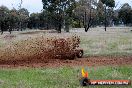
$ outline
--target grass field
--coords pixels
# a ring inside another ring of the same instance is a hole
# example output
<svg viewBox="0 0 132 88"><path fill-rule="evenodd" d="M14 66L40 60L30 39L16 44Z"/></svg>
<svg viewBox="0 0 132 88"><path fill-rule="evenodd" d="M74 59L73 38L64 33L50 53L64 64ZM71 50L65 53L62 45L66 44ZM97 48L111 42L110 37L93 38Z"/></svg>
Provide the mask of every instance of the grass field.
<svg viewBox="0 0 132 88"><path fill-rule="evenodd" d="M57 69L51 68L40 68L32 69L34 68L22 69L1 69L0 72L0 87L3 88L82 88L79 84L79 79L81 76L81 67L77 67L73 68L69 67L65 67L61 68L55 68ZM126 80L131 79L132 81L132 67L123 66L123 67L88 67L84 68L89 72L89 75L90 79L124 79ZM90 86L87 88L131 88L132 86Z"/></svg>
<svg viewBox="0 0 132 88"><path fill-rule="evenodd" d="M79 83L79 79L81 76L81 70L82 66L76 66L74 67L68 67L48 68L0 68L0 88L82 88ZM85 57L90 56L119 56L121 55L132 56L132 32L130 31L132 28L108 28L108 32L104 32L104 29L100 28L92 28L88 33L82 32L85 30L77 30L75 29L71 30L71 33L67 33L57 34L59 35L63 36L74 35L79 35L81 39L81 43L80 45L84 50L84 55ZM91 67L85 66L85 70L88 71L90 79L128 79L132 80L132 64L127 65L129 66L99 66ZM28 35L18 35L21 33L14 32L16 33L11 34L16 36L16 38L12 40L7 38L8 39L3 38L7 33L4 35L0 36L0 49L8 45L12 42L25 39L29 37L35 37L39 35L49 36L52 35L56 35L56 33L51 33L53 34L42 32L38 33L40 34ZM132 85L128 86L91 86L85 88L132 88Z"/></svg>
<svg viewBox="0 0 132 88"><path fill-rule="evenodd" d="M98 28L94 29L96 28L92 29L87 33L82 33L78 34L81 36L82 43L81 41L81 46L85 51L85 55L88 56L94 56L107 55L105 56L110 55L132 55L132 35L131 28L123 28L125 29L119 28L108 28L107 32L103 31L105 30L101 28Z"/></svg>

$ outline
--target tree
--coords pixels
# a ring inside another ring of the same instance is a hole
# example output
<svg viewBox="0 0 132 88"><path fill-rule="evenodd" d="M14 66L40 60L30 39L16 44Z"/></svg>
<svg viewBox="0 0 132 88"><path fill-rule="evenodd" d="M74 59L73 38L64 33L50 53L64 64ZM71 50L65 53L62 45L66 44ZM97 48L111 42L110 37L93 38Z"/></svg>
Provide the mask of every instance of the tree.
<svg viewBox="0 0 132 88"><path fill-rule="evenodd" d="M39 14L40 22L40 28L43 29L47 29L48 30L49 29L49 25L50 23L48 19L49 18L45 16L47 16L47 13L44 11L43 11Z"/></svg>
<svg viewBox="0 0 132 88"><path fill-rule="evenodd" d="M118 9L114 11L113 19L114 25L119 25L120 23L119 14L119 10Z"/></svg>
<svg viewBox="0 0 132 88"><path fill-rule="evenodd" d="M67 23L66 24L70 22L68 22L70 18L69 18L71 15L75 5L75 0L42 0L44 12L45 10L48 14L48 18L50 15L51 20L55 21L54 22L55 27L56 25L56 30L59 32L61 32L61 30L64 20L64 18Z"/></svg>
<svg viewBox="0 0 132 88"><path fill-rule="evenodd" d="M130 24L131 26L132 22L132 10L131 6L127 3L125 3L121 8L119 11L119 18L121 21L122 22L126 25L129 25Z"/></svg>
<svg viewBox="0 0 132 88"><path fill-rule="evenodd" d="M22 29L26 29L28 24L29 13L27 9L23 8L22 8L18 10L19 16L19 24L20 26L19 28L22 32Z"/></svg>
<svg viewBox="0 0 132 88"><path fill-rule="evenodd" d="M20 20L19 25L21 32L22 30L22 25L21 18L21 13L19 10L19 13L20 18L19 16ZM20 1L22 2L20 2L18 7L20 8L18 9L20 10L22 8L23 0ZM19 29L18 28L18 30L19 30Z"/></svg>
<svg viewBox="0 0 132 88"><path fill-rule="evenodd" d="M71 0L68 1L68 0L67 1L67 4L64 5L64 19L65 31L68 32L69 32L69 28L70 24L72 24L73 17L74 11L74 10L76 7L76 1L74 0L69 1Z"/></svg>
<svg viewBox="0 0 132 88"><path fill-rule="evenodd" d="M98 25L103 25L105 19L104 16L105 18L104 9L105 9L102 2L99 0L97 7L97 20L98 24L97 22Z"/></svg>
<svg viewBox="0 0 132 88"><path fill-rule="evenodd" d="M73 16L74 20L73 22L75 23L73 25L76 27L83 27L84 25L84 19L85 7L84 6L80 6L78 5L74 10L74 18Z"/></svg>
<svg viewBox="0 0 132 88"><path fill-rule="evenodd" d="M87 32L91 26L92 26L94 21L96 17L96 11L94 7L98 5L97 4L96 0L79 0L78 3L79 4L75 10L75 12L76 16L80 19L78 20L82 20L79 22L83 22L84 28L85 28L85 32Z"/></svg>
<svg viewBox="0 0 132 88"><path fill-rule="evenodd" d="M105 6L105 30L106 32L107 22L107 6L110 10L111 7L112 11L114 6L115 8L115 1L113 0L101 0L101 1Z"/></svg>
<svg viewBox="0 0 132 88"><path fill-rule="evenodd" d="M29 20L28 24L29 28L35 28L35 29L39 28L40 20L39 15L41 14L37 13L32 13L29 18Z"/></svg>
<svg viewBox="0 0 132 88"><path fill-rule="evenodd" d="M0 28L2 33L0 34L3 34L3 31L9 31L11 34L11 31L16 30L18 27L18 31L20 28L22 31L22 28L27 28L28 18L29 18L29 14L28 10L24 8L17 10L14 8L10 10L6 7L4 6L0 6Z"/></svg>
<svg viewBox="0 0 132 88"><path fill-rule="evenodd" d="M11 9L13 10L10 10L8 18L9 32L11 33L12 30L17 28L18 27L19 17L18 11L15 9Z"/></svg>
<svg viewBox="0 0 132 88"><path fill-rule="evenodd" d="M8 20L7 17L8 19L9 9L5 6L1 6L0 9L0 25L1 33L2 35L4 30L5 32L8 28L8 25L7 24Z"/></svg>
<svg viewBox="0 0 132 88"><path fill-rule="evenodd" d="M21 14L28 16L29 16L29 13L27 9L23 8L22 8L18 10Z"/></svg>
<svg viewBox="0 0 132 88"><path fill-rule="evenodd" d="M115 7L115 1L113 0L101 0L102 3L109 7Z"/></svg>

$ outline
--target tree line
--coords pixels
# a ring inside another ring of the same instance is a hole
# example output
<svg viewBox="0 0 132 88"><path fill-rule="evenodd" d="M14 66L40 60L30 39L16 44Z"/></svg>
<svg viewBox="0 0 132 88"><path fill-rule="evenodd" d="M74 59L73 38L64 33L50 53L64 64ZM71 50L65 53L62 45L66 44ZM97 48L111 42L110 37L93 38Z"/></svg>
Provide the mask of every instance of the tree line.
<svg viewBox="0 0 132 88"><path fill-rule="evenodd" d="M61 33L61 29L64 28L65 32L69 32L70 27L79 28L85 28L86 33L88 31L90 27L103 26L105 26L105 32L107 26L119 25L132 26L132 7L127 3L124 4L119 8L115 10L116 4L114 0L99 0L97 3L97 0L54 0L42 0L43 6L43 10L39 13L31 13L30 15L28 10L24 8L19 8L21 9L17 10L14 8L10 10L5 6L0 6L0 26L1 34L3 34L3 31L9 31L11 34L11 31L22 31L27 29L25 28L34 29L39 29L43 30L48 29L54 29Z"/></svg>

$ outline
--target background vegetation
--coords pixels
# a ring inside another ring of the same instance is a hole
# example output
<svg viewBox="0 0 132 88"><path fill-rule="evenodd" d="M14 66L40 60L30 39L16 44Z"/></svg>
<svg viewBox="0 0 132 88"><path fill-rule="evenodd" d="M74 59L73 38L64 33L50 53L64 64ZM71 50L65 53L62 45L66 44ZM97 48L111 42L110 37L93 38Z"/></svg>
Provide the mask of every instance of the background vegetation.
<svg viewBox="0 0 132 88"><path fill-rule="evenodd" d="M2 34L4 30L5 31L9 31L11 34L11 31L21 31L27 29L25 28L36 29L42 29L40 30L49 29L54 29L58 31L59 32L61 32L61 29L64 28L65 30L65 31L69 32L70 27L78 28L82 27L85 28L86 33L88 31L90 27L102 26L105 25L105 27L110 26L118 25L122 25L131 26L132 24L132 10L131 6L127 3L124 4L118 8L114 0L99 0L98 2L95 0L77 0L79 1L73 0L61 0L63 1L55 0L57 1L51 0L42 0L43 6L43 10L39 13L29 13L27 9L21 7L21 4L20 6L18 10L17 10L14 8L10 10L5 6L0 6L0 27ZM105 30L106 32L106 27Z"/></svg>

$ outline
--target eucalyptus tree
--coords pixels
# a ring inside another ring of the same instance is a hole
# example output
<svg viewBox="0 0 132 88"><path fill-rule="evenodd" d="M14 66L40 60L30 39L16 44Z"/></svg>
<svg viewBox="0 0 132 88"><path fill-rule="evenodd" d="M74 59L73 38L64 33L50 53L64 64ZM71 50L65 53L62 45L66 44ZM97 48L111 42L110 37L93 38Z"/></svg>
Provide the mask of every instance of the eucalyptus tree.
<svg viewBox="0 0 132 88"><path fill-rule="evenodd" d="M104 13L105 11L105 30L106 32L107 22L107 13L110 13L112 12L109 12L111 9L112 11L115 6L115 0L101 0L101 1L104 5L105 9ZM107 11L107 6L109 10L108 12ZM110 14L110 16L111 16L111 15Z"/></svg>
<svg viewBox="0 0 132 88"><path fill-rule="evenodd" d="M104 9L105 9L102 2L100 1L102 0L99 0L97 7L97 23L99 26L103 25L105 17Z"/></svg>
<svg viewBox="0 0 132 88"><path fill-rule="evenodd" d="M5 32L8 28L7 24L8 20L9 9L5 6L0 6L0 25L1 33L2 35L4 30Z"/></svg>
<svg viewBox="0 0 132 88"><path fill-rule="evenodd" d="M29 14L28 10L24 8L22 8L18 10L19 16L19 21L20 29L22 32L22 29L26 29L28 24Z"/></svg>
<svg viewBox="0 0 132 88"><path fill-rule="evenodd" d="M85 28L85 32L87 32L92 25L95 25L93 23L96 18L96 14L97 0L79 0L78 3L78 4L75 10L75 13L79 20L82 20L79 22L83 22L84 28Z"/></svg>
<svg viewBox="0 0 132 88"><path fill-rule="evenodd" d="M119 11L119 18L121 21L122 23L123 21L124 25L132 25L132 10L131 6L127 3L123 4L123 5Z"/></svg>
<svg viewBox="0 0 132 88"><path fill-rule="evenodd" d="M72 16L73 10L75 7L76 3L75 2L77 1L73 0L42 0L44 12L45 11L49 14L47 14L50 19L48 19L53 21L53 25L55 26L57 31L60 33L61 33L61 29L64 23L65 23L65 27L66 25L68 30L69 29L67 25L71 24L70 23L70 17Z"/></svg>

